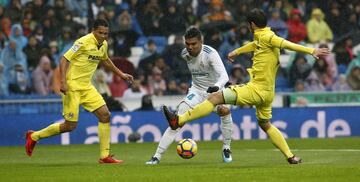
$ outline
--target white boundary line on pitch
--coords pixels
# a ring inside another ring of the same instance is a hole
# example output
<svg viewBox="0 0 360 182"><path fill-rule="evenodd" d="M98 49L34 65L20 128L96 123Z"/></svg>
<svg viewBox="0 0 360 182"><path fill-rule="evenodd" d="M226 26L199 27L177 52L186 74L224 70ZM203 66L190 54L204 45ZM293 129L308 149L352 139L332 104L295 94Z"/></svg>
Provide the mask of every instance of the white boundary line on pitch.
<svg viewBox="0 0 360 182"><path fill-rule="evenodd" d="M296 151L313 152L360 152L360 149L291 149L291 151ZM258 151L262 150L269 151L280 151L277 149L243 149L246 151Z"/></svg>

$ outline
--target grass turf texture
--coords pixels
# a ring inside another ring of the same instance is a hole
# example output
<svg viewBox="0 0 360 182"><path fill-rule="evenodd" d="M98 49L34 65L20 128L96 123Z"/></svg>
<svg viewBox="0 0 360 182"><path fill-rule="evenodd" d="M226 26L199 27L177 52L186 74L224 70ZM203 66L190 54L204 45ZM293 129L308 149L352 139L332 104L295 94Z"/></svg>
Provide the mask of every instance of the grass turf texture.
<svg viewBox="0 0 360 182"><path fill-rule="evenodd" d="M158 166L148 166L144 164L153 155L158 143L126 144L112 144L112 152L119 158L125 160L125 164L117 165L101 165L97 163L98 155L98 145L71 145L67 146L51 145L37 145L32 158L26 157L24 146L8 147L0 147L0 181L228 181L347 181L358 181L360 177L360 137L355 138L319 139L290 139L288 142L294 153L302 157L304 162L299 165L289 165L279 151L275 149L269 140L232 141L233 162L229 164L222 163L221 152L222 143L218 141L208 142L198 142L199 153L194 158L187 160L180 158L176 152L176 147L175 143L171 146Z"/></svg>

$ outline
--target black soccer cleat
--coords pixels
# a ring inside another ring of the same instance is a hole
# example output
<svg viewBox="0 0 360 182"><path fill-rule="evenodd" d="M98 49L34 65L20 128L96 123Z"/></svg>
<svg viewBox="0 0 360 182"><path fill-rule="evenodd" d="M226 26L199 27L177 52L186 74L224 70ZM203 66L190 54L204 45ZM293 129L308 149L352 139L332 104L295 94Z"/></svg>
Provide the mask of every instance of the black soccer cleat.
<svg viewBox="0 0 360 182"><path fill-rule="evenodd" d="M178 123L178 115L175 114L170 111L169 110L166 106L162 106L162 109L165 116L171 129L174 130L175 130L180 127Z"/></svg>
<svg viewBox="0 0 360 182"><path fill-rule="evenodd" d="M287 159L288 163L291 164L298 164L302 162L302 159L300 157L296 157L294 154L294 156Z"/></svg>

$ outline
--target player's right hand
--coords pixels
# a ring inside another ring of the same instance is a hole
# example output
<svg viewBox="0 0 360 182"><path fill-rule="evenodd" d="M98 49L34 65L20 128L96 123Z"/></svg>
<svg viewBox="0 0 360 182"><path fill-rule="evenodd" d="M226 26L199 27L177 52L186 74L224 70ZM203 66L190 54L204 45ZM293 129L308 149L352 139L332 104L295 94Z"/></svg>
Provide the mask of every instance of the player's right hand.
<svg viewBox="0 0 360 182"><path fill-rule="evenodd" d="M62 92L65 96L68 89L67 84L66 82L65 82L63 83L61 83L60 88L60 92Z"/></svg>
<svg viewBox="0 0 360 182"><path fill-rule="evenodd" d="M315 49L312 55L315 59L319 59L319 57L329 55L330 53L330 52L329 48L317 48L319 49Z"/></svg>

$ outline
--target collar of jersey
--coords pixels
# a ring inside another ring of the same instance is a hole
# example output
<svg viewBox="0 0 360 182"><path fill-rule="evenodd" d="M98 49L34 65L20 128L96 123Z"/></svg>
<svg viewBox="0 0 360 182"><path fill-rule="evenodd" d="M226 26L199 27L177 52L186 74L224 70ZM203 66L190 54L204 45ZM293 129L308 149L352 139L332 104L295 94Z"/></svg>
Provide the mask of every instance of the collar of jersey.
<svg viewBox="0 0 360 182"><path fill-rule="evenodd" d="M271 31L270 27L266 27L264 28L260 28L255 30L254 33L254 37L256 38L261 34L265 33L266 32L270 32Z"/></svg>
<svg viewBox="0 0 360 182"><path fill-rule="evenodd" d="M101 46L98 42L96 38L92 32L91 35L91 36L95 42L95 43L97 47Z"/></svg>

